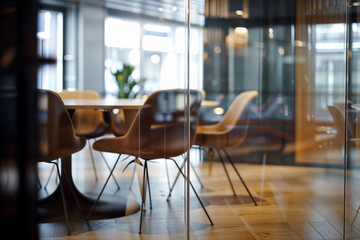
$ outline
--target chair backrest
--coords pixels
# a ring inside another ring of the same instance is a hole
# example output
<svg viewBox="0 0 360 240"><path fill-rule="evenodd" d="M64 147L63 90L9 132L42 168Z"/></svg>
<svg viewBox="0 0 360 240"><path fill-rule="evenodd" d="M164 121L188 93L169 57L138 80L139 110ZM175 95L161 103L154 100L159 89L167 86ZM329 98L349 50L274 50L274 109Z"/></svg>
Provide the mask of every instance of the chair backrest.
<svg viewBox="0 0 360 240"><path fill-rule="evenodd" d="M65 90L61 92L60 91L59 96L63 99L100 99L100 95L95 91L91 90L77 90L73 91Z"/></svg>
<svg viewBox="0 0 360 240"><path fill-rule="evenodd" d="M137 109L122 109L117 113L110 112L111 123L111 127L112 133L116 136L122 136L126 134L135 118L139 110Z"/></svg>
<svg viewBox="0 0 360 240"><path fill-rule="evenodd" d="M76 136L70 116L67 110L58 94L52 91L39 89L38 91L39 107L39 132L40 152L42 157L41 161L49 161L66 156L70 155L82 149L85 144L85 140Z"/></svg>
<svg viewBox="0 0 360 240"><path fill-rule="evenodd" d="M230 147L234 147L242 144L246 137L248 131L250 119L250 115L251 111L246 111L251 101L258 97L258 91L246 91L239 94L234 100L231 104L224 116L222 120L216 124L211 127L216 132L218 137L214 138L215 145Z"/></svg>
<svg viewBox="0 0 360 240"><path fill-rule="evenodd" d="M246 91L239 94L234 100L226 112L223 118L220 122L216 124L218 129L229 132L235 128L239 125L244 125L248 120L248 116L243 116L247 107L251 101L258 97L258 92L253 90L254 91Z"/></svg>
<svg viewBox="0 0 360 240"><path fill-rule="evenodd" d="M188 136L186 132L186 116L187 108L185 108L185 99L187 96L187 92L183 89L158 90L150 95L137 115L125 137L130 138L140 139L140 152L143 148L146 152L150 149L152 151L161 153L163 158L174 157L183 154L186 150L186 137ZM195 139L196 129L199 118L199 113L202 97L201 92L197 90L190 90L189 100L190 110L189 114L190 116L190 145L192 145Z"/></svg>
<svg viewBox="0 0 360 240"><path fill-rule="evenodd" d="M103 117L102 111L98 109L97 110L89 109L76 109L72 116L72 119L74 126L76 134L83 136L92 136L96 129L99 124L105 124ZM100 99L100 95L96 91L90 90L84 90L68 91L66 90L59 93L59 96L63 99Z"/></svg>
<svg viewBox="0 0 360 240"><path fill-rule="evenodd" d="M333 119L334 123L334 128L335 128L337 132L335 141L338 145L338 147L343 145L343 144L345 141L345 118L343 114L337 107L328 105L327 107Z"/></svg>

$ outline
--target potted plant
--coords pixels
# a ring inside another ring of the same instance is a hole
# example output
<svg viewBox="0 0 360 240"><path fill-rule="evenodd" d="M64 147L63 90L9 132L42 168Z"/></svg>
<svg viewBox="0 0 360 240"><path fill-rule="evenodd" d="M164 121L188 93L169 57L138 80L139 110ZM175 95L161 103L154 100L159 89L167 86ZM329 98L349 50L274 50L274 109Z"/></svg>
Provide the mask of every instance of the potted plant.
<svg viewBox="0 0 360 240"><path fill-rule="evenodd" d="M134 87L137 85L142 84L144 83L146 79L144 78L139 79L141 80L136 80L131 77L131 73L132 74L134 70L134 66L126 64L123 64L123 69L121 70L118 69L113 75L114 75L119 88L118 94L117 98L128 98L132 96L134 97L139 92L140 88L136 91L135 91Z"/></svg>

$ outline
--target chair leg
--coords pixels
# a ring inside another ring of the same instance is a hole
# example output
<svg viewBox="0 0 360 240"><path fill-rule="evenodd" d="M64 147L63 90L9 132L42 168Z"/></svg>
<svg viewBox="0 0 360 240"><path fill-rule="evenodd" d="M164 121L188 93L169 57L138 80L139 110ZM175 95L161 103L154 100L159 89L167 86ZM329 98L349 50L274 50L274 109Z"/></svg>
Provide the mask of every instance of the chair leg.
<svg viewBox="0 0 360 240"><path fill-rule="evenodd" d="M217 148L217 152L219 156L223 167L227 177L229 183L233 192L233 195L236 196L236 193L231 180L225 164L223 159L221 155L219 150Z"/></svg>
<svg viewBox="0 0 360 240"><path fill-rule="evenodd" d="M136 168L136 164L135 162L132 175L130 183L129 190L131 190L133 182L133 181L135 174Z"/></svg>
<svg viewBox="0 0 360 240"><path fill-rule="evenodd" d="M105 158L105 157L101 151L100 154L102 157L102 158L104 161L106 165L109 170L110 172L111 170L111 168L108 163L106 159ZM120 187L114 175L112 173L112 176L114 180L116 185L117 185L117 189L120 189Z"/></svg>
<svg viewBox="0 0 360 240"><path fill-rule="evenodd" d="M190 160L190 165L195 175L201 186L201 188L204 188L204 186L200 178L193 165Z"/></svg>
<svg viewBox="0 0 360 240"><path fill-rule="evenodd" d="M47 188L47 184L48 185L52 175L55 168L55 165L52 166L52 167L49 175L46 183L44 186L44 190L45 189Z"/></svg>
<svg viewBox="0 0 360 240"><path fill-rule="evenodd" d="M170 193L171 188L170 184L169 173L167 163L167 161L165 161L166 172L168 185L169 191Z"/></svg>
<svg viewBox="0 0 360 240"><path fill-rule="evenodd" d="M167 196L167 201L169 201L169 199L171 196L172 190L173 190L176 183L180 175L180 172L178 172L175 179L173 184L169 191L168 198ZM201 180L194 167L192 163L190 163L191 168L192 166L193 171L199 182L201 186L201 188L204 188L204 186ZM186 162L186 158L184 158L184 160L181 166L181 169L183 169Z"/></svg>
<svg viewBox="0 0 360 240"><path fill-rule="evenodd" d="M142 228L142 222L143 218L144 210L146 199L146 174L145 176L147 169L147 162L145 159L145 162L143 172L143 177L142 194L142 199L140 213L141 214L140 217L139 230L139 234L141 234Z"/></svg>
<svg viewBox="0 0 360 240"><path fill-rule="evenodd" d="M149 192L149 197L150 205L150 209L152 209L152 204L151 191L149 178L148 167L147 165L146 170L147 185Z"/></svg>
<svg viewBox="0 0 360 240"><path fill-rule="evenodd" d="M248 188L245 182L241 176L232 160L225 149L222 149L226 156L228 160L231 164L236 173L241 181L245 188L255 205L256 207L257 205L257 204L251 193Z"/></svg>
<svg viewBox="0 0 360 240"><path fill-rule="evenodd" d="M41 189L42 187L42 185L39 178L38 179L38 188Z"/></svg>
<svg viewBox="0 0 360 240"><path fill-rule="evenodd" d="M95 165L93 154L90 142L90 140L87 140L89 144L88 144L91 157L93 169L96 181L98 181L98 178Z"/></svg>
<svg viewBox="0 0 360 240"><path fill-rule="evenodd" d="M98 197L91 208L86 219L87 220L89 220L90 217L98 202L107 184L109 180L112 175L115 168L116 167L121 155L120 153L119 155L107 179Z"/></svg>
<svg viewBox="0 0 360 240"><path fill-rule="evenodd" d="M213 174L212 173L212 169L214 156L214 152L212 148L209 148L209 151L207 151L204 149L203 149L208 156L209 158L209 175Z"/></svg>
<svg viewBox="0 0 360 240"><path fill-rule="evenodd" d="M55 167L55 165L53 165L51 169L51 171L48 177L46 184L44 186L45 191L47 187L47 185L48 185L52 175L53 171ZM58 162L58 159L56 159L56 162ZM57 183L57 177L55 182Z"/></svg>
<svg viewBox="0 0 360 240"><path fill-rule="evenodd" d="M202 202L200 198L192 184L190 180L190 185L194 192L205 213L211 224L212 225L214 225L208 213L205 208L205 207ZM187 177L186 179L186 177L183 173L181 169L177 163L174 159L168 158L173 161L181 174L183 177L186 182Z"/></svg>
<svg viewBox="0 0 360 240"><path fill-rule="evenodd" d="M199 160L199 162L203 162L202 150L201 146L198 146Z"/></svg>
<svg viewBox="0 0 360 240"><path fill-rule="evenodd" d="M263 153L262 174L261 183L260 198L260 205L261 205L263 197L264 187L265 178L266 162L266 152Z"/></svg>
<svg viewBox="0 0 360 240"><path fill-rule="evenodd" d="M179 177L180 176L180 172L178 172L173 183L172 187L170 189L167 199L168 202L171 196L171 194ZM182 170L185 164L186 160L185 159L187 158L184 158L184 160L181 166L181 168Z"/></svg>
<svg viewBox="0 0 360 240"><path fill-rule="evenodd" d="M58 164L54 162L50 162L55 165L57 170L60 186L61 195L62 199L63 205L65 216L66 223L67 227L67 233L69 237L71 235L69 223L68 214L67 209L66 202L65 198L62 184L60 178L60 172Z"/></svg>

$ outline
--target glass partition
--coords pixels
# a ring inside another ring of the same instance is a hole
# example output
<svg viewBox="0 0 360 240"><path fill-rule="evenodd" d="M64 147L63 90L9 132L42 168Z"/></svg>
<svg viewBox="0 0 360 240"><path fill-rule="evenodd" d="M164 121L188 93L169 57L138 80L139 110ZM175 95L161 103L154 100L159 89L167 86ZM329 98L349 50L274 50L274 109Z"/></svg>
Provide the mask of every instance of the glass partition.
<svg viewBox="0 0 360 240"><path fill-rule="evenodd" d="M356 1L327 0L251 0L103 1L44 1L38 12L38 54L49 61L42 62L38 72L38 87L48 91L39 93L40 149L44 161L38 164L39 182L39 237L46 239L63 237L70 233L69 238L86 238L209 239L360 239L358 183L359 105L358 106L360 29L358 14L360 4ZM55 169L44 162L59 162L61 179L57 177ZM63 140L70 131L75 141ZM63 191L68 212L64 214ZM76 148L67 145L76 142Z"/></svg>
<svg viewBox="0 0 360 240"><path fill-rule="evenodd" d="M358 67L359 63L359 58L358 54L359 50L359 40L358 25L359 21L358 17L359 11L359 3L356 1L350 1L348 7L348 23L347 27L348 47L348 70L347 74L348 80L348 92L346 108L346 152L346 176L345 209L345 236L349 238L357 235L360 227L358 214L359 210L358 191L356 187L358 183L359 167L359 160L358 145L359 132L358 121L359 111L357 104L359 100L359 96L358 92L359 88L359 80L358 75L359 71Z"/></svg>
<svg viewBox="0 0 360 240"><path fill-rule="evenodd" d="M356 120L354 109L350 110L350 102L356 102L354 98L347 100L348 94L356 92L356 68L353 57L356 53L356 40L349 44L355 49L348 53L349 35L356 39L356 23L348 33L348 7L346 1L246 1L229 1L207 0L205 4L204 48L204 80L205 100L216 100L220 105L202 112L200 128L203 132L198 142L203 162L206 195L215 219L215 228L220 224L218 235L213 235L208 231L206 236L236 237L240 239L258 238L271 239L323 239L360 237L358 226L347 221L348 217L345 213L345 194L350 194L352 216L357 213L358 203L350 188L355 186L355 171L350 179L344 170L349 166L349 160L355 161L355 155L349 152L355 141L347 142L350 126L345 119L351 117ZM259 94L250 101L238 102L241 95L255 91ZM242 111L244 102L247 106L237 121L229 122L228 117ZM218 136L211 140L212 134ZM227 209L220 212L216 209Z"/></svg>
<svg viewBox="0 0 360 240"><path fill-rule="evenodd" d="M185 160L189 158L189 147L194 142L202 101L202 21L198 22L191 31L190 39L194 42L189 50L186 35L189 28L185 23L183 0L170 3L151 1L143 3L143 11L139 11L139 6L128 1L113 3L106 1L81 1L77 4L67 1L46 1L41 1L42 9L39 13L39 52L45 42L51 57L57 59L40 68L38 86L39 104L38 108L40 152L42 157L38 164L38 206L39 236L43 239L65 237L76 238L80 235L86 238L101 237L109 226L116 231L109 234L110 238L135 238L148 235L156 240L166 236L185 238L190 229L185 229L185 193L189 193L185 173ZM191 192L191 201L195 202L193 208L200 211L208 226L206 205L199 196ZM52 73L42 74L48 68L55 69ZM193 71L188 72L189 64L193 67Z"/></svg>

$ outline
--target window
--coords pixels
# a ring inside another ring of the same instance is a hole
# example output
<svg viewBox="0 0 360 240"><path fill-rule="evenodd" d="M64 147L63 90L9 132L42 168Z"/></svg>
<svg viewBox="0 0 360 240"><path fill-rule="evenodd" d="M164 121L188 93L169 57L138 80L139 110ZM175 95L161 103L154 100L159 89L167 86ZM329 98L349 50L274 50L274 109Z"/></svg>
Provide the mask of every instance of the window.
<svg viewBox="0 0 360 240"><path fill-rule="evenodd" d="M47 89L55 91L62 91L63 87L63 15L61 12L42 10L40 10L38 14L38 30L37 34L38 44L38 53L39 57L49 60L49 62L55 62L55 64L45 64L40 67L38 77L38 88Z"/></svg>
<svg viewBox="0 0 360 240"><path fill-rule="evenodd" d="M134 65L135 69L132 75L133 79L138 80L146 77L146 81L140 94L148 94L158 89L177 88L184 87L184 77L183 73L184 65L185 34L183 24L169 23L164 24L157 22L145 22L113 17L107 17L105 21L105 85L106 93L112 95L116 95L118 87L112 74L117 69L122 69L122 64L129 64ZM191 88L202 89L202 32L201 28L192 27L190 37L191 46L190 77Z"/></svg>

